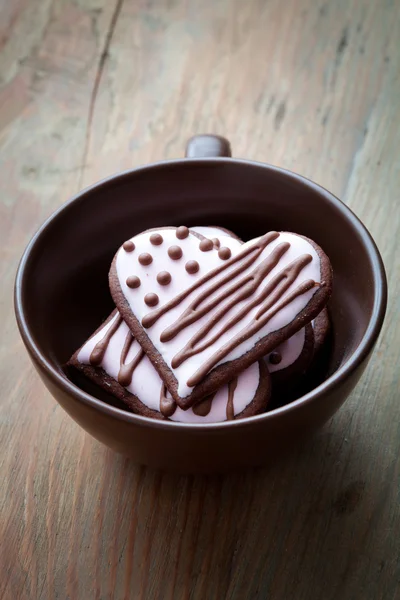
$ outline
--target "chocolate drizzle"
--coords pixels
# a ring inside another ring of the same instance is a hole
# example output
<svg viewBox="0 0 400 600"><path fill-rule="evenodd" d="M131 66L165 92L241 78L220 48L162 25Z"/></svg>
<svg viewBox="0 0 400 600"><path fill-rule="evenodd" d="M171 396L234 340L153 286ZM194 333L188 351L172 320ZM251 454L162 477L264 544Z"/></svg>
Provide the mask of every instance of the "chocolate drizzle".
<svg viewBox="0 0 400 600"><path fill-rule="evenodd" d="M189 343L193 341L193 345L207 334L213 326L223 318L229 310L235 306L239 302L249 297L256 291L263 280L278 263L280 259L289 248L291 244L283 243L277 246L271 254L254 269L251 273L235 282L220 294L207 302L200 308L197 308L214 293L219 287L235 278L243 269L237 271L221 281L217 282L198 296L175 322L161 333L160 340L163 342L169 341L184 329L204 316L226 299L231 297L230 301L222 306L212 318L210 322L203 326ZM243 316L253 307L250 304L249 309ZM250 266L249 260L246 266ZM171 365L175 368L174 364Z"/></svg>
<svg viewBox="0 0 400 600"><path fill-rule="evenodd" d="M131 362L125 365L125 362L131 346L134 340L132 334L128 331L126 338L121 354L120 359L120 367L117 379L119 384L124 387L128 387L131 383L134 371L144 356L144 352L141 347L138 352Z"/></svg>
<svg viewBox="0 0 400 600"><path fill-rule="evenodd" d="M301 284L291 293L273 307L270 311L258 318L257 317L247 324L245 329L242 330L216 352L191 376L187 382L188 387L193 387L202 381L209 371L214 367L239 345L251 337L266 325L266 323L280 310L290 303L299 296L305 293L318 284L312 280L307 280Z"/></svg>
<svg viewBox="0 0 400 600"><path fill-rule="evenodd" d="M271 308L282 296L297 278L304 267L312 261L312 255L306 254L301 256L290 264L273 278L270 283L265 289L268 289L268 293L276 287L275 294L272 295L269 301L264 303L254 318L257 320Z"/></svg>
<svg viewBox="0 0 400 600"><path fill-rule="evenodd" d="M268 258L261 262L251 274L234 287L237 291L226 305L222 306L203 327L199 329L182 350L173 357L171 364L173 368L177 368L186 360L192 356L201 352L216 342L220 337L243 319L252 309L261 304L260 309L253 320L255 322L267 311L273 307L293 283L302 269L312 260L311 255L303 255L294 261L281 271L265 286L261 292L226 322L224 326L200 346L196 346L223 318L229 310L236 306L239 302L254 294L266 276L278 263L282 254L286 251L285 244L279 244ZM276 312L276 308L270 311L270 316L264 323L268 322ZM204 310L198 313L206 314Z"/></svg>
<svg viewBox="0 0 400 600"><path fill-rule="evenodd" d="M143 327L147 329L153 325L161 316L165 314L171 309L179 305L187 296L207 282L228 269L232 266L243 261L237 268L218 281L205 292L207 296L248 268L258 257L267 245L279 237L279 233L275 232L270 232L263 236L254 244L246 248L235 256L197 280L188 288L179 294L162 306L143 317L142 322ZM242 260L249 256L248 261Z"/></svg>
<svg viewBox="0 0 400 600"><path fill-rule="evenodd" d="M145 356L143 349L139 348L138 352L130 362L126 363L130 350L135 339L133 335L128 330L120 356L120 366L117 378L118 383L123 387L127 387L131 384L134 371ZM94 366L100 366L103 360L108 347L111 340L123 322L122 316L119 313L103 337L95 346L90 356L89 362ZM173 398L169 394L164 382L160 390L160 411L163 416L167 418L172 416L176 410L177 406ZM198 416L203 417L207 416L211 412L212 404L217 392L212 393L192 407L193 413ZM233 402L238 380L236 377L228 384L228 396L226 408L227 419L230 420L234 418L234 407Z"/></svg>
<svg viewBox="0 0 400 600"><path fill-rule="evenodd" d="M140 348L138 352L131 362L126 365L125 362L134 339L130 331L128 331L120 357L120 367L117 379L119 384L125 387L129 386L132 380L133 373L136 368L144 356L144 351ZM117 331L123 321L122 317L119 313L115 320L101 340L97 343L93 349L89 359L90 364L94 366L100 366L103 360L111 339Z"/></svg>
<svg viewBox="0 0 400 600"><path fill-rule="evenodd" d="M160 411L163 416L168 418L173 415L176 409L176 403L172 397L167 397L167 389L164 383L161 385L160 396Z"/></svg>
<svg viewBox="0 0 400 600"><path fill-rule="evenodd" d="M215 393L208 396L196 404L192 407L192 410L195 415L203 417L207 416L210 412L212 405L213 400L217 392L215 392Z"/></svg>
<svg viewBox="0 0 400 600"><path fill-rule="evenodd" d="M113 336L118 329L122 321L121 315L118 315L114 322L110 327L102 339L96 344L91 353L89 360L91 365L95 366L99 366L102 362L106 351L110 341Z"/></svg>
<svg viewBox="0 0 400 600"><path fill-rule="evenodd" d="M226 414L227 420L233 420L235 415L234 414L234 406L233 402L234 398L234 393L236 389L238 381L237 377L235 378L229 382L228 387L228 398L226 410Z"/></svg>

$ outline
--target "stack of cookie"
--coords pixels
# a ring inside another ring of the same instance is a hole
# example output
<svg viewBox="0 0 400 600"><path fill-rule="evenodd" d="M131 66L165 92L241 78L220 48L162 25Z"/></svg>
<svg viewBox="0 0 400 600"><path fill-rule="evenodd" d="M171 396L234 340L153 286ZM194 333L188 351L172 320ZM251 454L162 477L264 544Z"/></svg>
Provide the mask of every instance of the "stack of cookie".
<svg viewBox="0 0 400 600"><path fill-rule="evenodd" d="M108 318L70 359L68 365L124 402L131 411L147 417L192 423L217 422L251 416L266 411L271 404L271 393L276 398L299 385L323 346L330 325L326 306L332 290L332 272L328 258L314 242L297 234L272 232L244 243L234 233L219 227L181 227L151 229L139 234L124 243L115 256L109 274L110 289L116 308Z"/></svg>

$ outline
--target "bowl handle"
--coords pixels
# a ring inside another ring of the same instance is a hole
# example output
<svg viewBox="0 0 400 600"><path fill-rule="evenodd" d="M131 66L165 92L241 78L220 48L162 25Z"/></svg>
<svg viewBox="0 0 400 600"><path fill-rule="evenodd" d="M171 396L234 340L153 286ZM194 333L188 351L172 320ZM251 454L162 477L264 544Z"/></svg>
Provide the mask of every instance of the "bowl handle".
<svg viewBox="0 0 400 600"><path fill-rule="evenodd" d="M203 134L199 135L196 135L190 138L187 142L185 156L189 158L224 157L231 157L231 147L229 141L223 137L211 134Z"/></svg>

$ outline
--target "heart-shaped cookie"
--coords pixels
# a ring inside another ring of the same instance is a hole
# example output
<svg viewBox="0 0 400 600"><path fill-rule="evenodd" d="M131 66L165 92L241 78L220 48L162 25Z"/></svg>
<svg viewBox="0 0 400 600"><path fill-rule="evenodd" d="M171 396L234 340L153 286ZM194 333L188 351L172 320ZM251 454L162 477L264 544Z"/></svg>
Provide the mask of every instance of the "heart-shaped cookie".
<svg viewBox="0 0 400 600"><path fill-rule="evenodd" d="M189 423L203 423L219 422L251 416L266 410L270 394L270 379L268 371L262 360L251 365L236 378L213 394L191 408L185 411L178 407L167 391L163 382L139 344L134 339L128 327L116 309L110 316L70 359L69 365L83 374L95 383L124 402L134 413L153 418L169 418L170 420Z"/></svg>
<svg viewBox="0 0 400 600"><path fill-rule="evenodd" d="M316 316L327 302L331 292L332 276L329 260L320 248L309 240L296 234L272 232L243 244L237 239L220 237L218 243L184 227L168 227L146 231L125 242L115 256L110 272L110 289L117 308L162 378L177 404L185 409L231 380L240 372L297 331Z"/></svg>

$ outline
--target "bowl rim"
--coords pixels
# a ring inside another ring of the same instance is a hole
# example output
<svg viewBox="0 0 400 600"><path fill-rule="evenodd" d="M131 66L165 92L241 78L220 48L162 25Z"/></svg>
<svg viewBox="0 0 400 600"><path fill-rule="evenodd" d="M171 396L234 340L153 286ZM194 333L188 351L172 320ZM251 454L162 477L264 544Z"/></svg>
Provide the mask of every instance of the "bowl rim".
<svg viewBox="0 0 400 600"><path fill-rule="evenodd" d="M350 376L367 357L372 350L381 330L385 315L387 303L387 281L383 261L375 242L367 229L353 211L338 198L322 186L303 176L286 169L267 163L251 160L226 157L208 157L206 158L185 158L159 161L120 172L109 176L85 188L66 201L48 217L31 239L24 251L17 270L14 289L14 306L18 326L21 336L31 358L56 386L79 402L119 420L146 427L174 431L178 430L204 432L242 428L264 421L272 421L288 413L295 412L299 407L315 402L327 392L333 392L343 380ZM317 387L289 404L265 413L236 420L213 423L186 423L155 419L138 415L110 405L86 392L71 382L63 372L54 367L37 345L31 332L24 308L23 297L24 276L32 253L47 228L74 205L81 202L101 188L113 186L142 172L192 164L211 165L216 163L263 169L285 177L296 183L304 185L320 195L337 209L350 223L361 239L372 266L374 287L374 305L368 326L357 348L337 370Z"/></svg>

